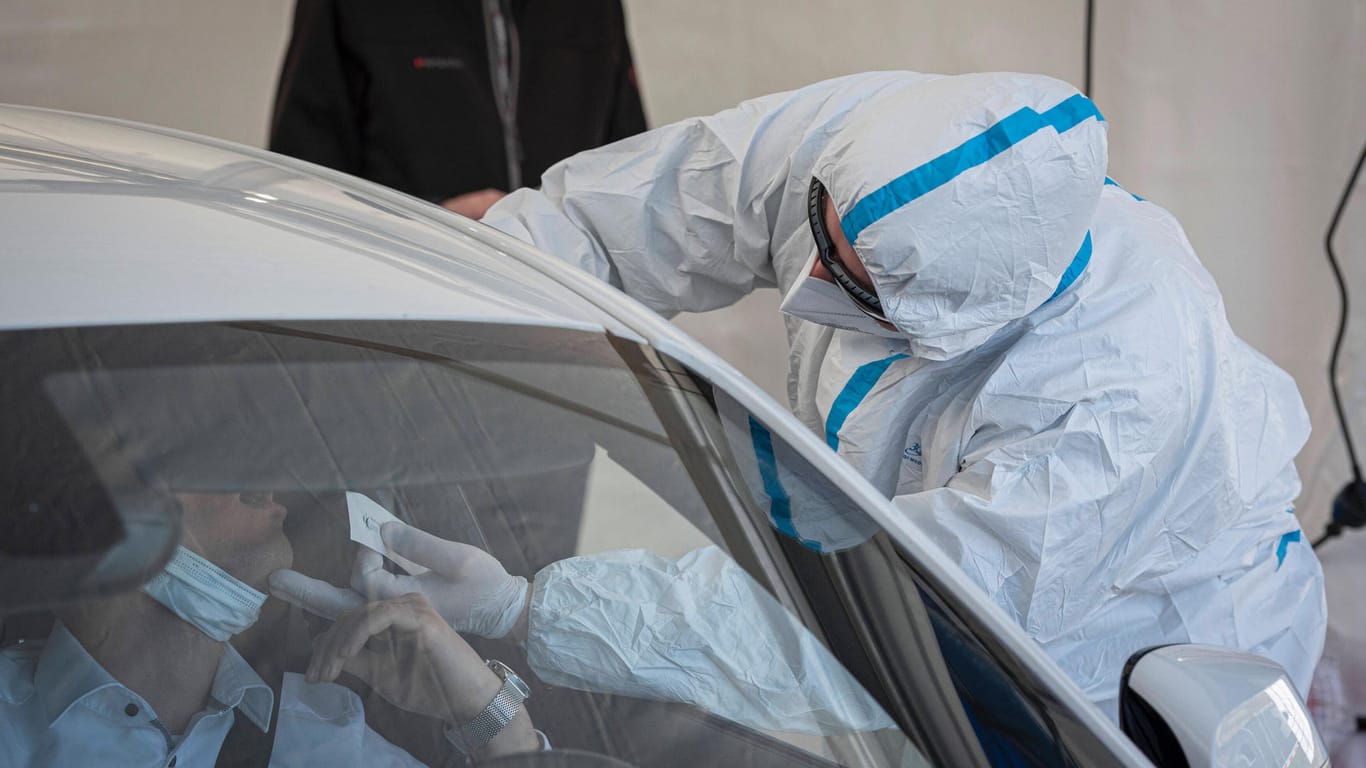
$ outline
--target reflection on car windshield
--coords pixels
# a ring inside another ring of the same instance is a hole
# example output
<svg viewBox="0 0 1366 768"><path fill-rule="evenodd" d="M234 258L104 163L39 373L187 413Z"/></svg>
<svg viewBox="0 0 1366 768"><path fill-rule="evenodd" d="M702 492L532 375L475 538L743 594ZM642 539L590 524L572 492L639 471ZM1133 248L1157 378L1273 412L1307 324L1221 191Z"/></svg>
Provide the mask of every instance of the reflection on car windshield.
<svg viewBox="0 0 1366 768"><path fill-rule="evenodd" d="M642 348L604 335L572 330L452 323L334 322L281 325L210 324L17 331L0 334L0 356L26 362L2 387L14 417L0 430L0 451L21 482L8 483L3 536L66 536L73 550L113 551L120 532L81 536L82 506L63 499L64 486L94 487L120 514L167 505L179 514L181 537L165 566L143 586L7 616L0 659L0 740L21 765L213 765L240 758L277 765L429 765L536 749L579 749L639 765L920 765L919 751L822 642L821 630L790 607L802 599L780 581L738 566L730 551L749 510L768 504L775 527L797 518L857 540L869 531L781 467L765 428L724 397L709 400L686 380L671 380ZM731 412L709 437L684 425L715 408ZM5 606L23 588L0 574ZM98 585L103 572L95 556L83 583Z"/></svg>

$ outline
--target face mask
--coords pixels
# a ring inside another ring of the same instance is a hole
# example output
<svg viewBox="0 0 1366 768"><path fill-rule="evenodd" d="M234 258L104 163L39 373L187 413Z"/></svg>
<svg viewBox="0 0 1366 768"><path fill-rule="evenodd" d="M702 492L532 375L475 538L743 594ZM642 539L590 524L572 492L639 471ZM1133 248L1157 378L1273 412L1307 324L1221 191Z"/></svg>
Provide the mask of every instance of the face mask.
<svg viewBox="0 0 1366 768"><path fill-rule="evenodd" d="M801 276L786 293L779 309L786 314L823 325L889 338L904 339L904 334L883 327L855 307L852 300L834 283L810 276L816 260L814 252L800 272Z"/></svg>
<svg viewBox="0 0 1366 768"><path fill-rule="evenodd" d="M181 545L163 571L141 588L145 593L208 636L220 642L242 632L255 623L267 596L242 582L204 558Z"/></svg>

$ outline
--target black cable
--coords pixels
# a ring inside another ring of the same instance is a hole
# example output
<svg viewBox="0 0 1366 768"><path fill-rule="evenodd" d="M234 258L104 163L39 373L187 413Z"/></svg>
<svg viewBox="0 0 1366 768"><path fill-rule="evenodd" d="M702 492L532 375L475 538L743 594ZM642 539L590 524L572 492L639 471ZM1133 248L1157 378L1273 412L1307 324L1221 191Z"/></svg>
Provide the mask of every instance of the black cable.
<svg viewBox="0 0 1366 768"><path fill-rule="evenodd" d="M1086 7L1085 29L1084 68L1083 90L1087 98L1094 100L1092 90L1093 50L1094 24L1094 0L1087 0Z"/></svg>
<svg viewBox="0 0 1366 768"><path fill-rule="evenodd" d="M1339 291L1341 302L1341 314L1329 366L1330 388L1352 468L1353 478L1334 500L1330 520L1324 532L1312 545L1315 549L1325 541L1341 533L1344 528L1366 525L1366 488L1338 386L1338 364L1349 312L1348 291L1332 245L1335 234L1366 159L1366 146L1363 146L1334 214L1325 238L1325 247Z"/></svg>
<svg viewBox="0 0 1366 768"><path fill-rule="evenodd" d="M1362 483L1362 475L1342 403L1338 386L1337 369L1348 317L1348 294L1343 276L1333 249L1333 239L1351 195L1366 159L1366 145L1364 145L1338 204L1325 238L1325 247L1339 290L1341 301L1341 314L1329 368L1330 386L1335 406L1346 444L1355 482Z"/></svg>

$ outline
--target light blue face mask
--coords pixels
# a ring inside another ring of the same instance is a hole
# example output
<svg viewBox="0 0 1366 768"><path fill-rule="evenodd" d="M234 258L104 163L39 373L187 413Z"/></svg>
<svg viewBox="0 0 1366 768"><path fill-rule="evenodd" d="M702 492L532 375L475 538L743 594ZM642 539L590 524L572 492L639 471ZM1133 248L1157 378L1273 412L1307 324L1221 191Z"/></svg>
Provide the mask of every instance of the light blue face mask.
<svg viewBox="0 0 1366 768"><path fill-rule="evenodd" d="M211 638L222 642L252 626L258 618L260 609L267 597L194 552L180 546L164 570L142 587L142 591Z"/></svg>

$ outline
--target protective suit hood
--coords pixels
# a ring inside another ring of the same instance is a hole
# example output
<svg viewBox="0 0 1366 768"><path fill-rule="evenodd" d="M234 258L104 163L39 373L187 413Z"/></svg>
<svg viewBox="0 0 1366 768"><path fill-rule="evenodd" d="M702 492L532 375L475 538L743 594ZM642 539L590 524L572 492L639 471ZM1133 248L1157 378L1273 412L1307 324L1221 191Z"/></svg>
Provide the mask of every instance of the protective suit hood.
<svg viewBox="0 0 1366 768"><path fill-rule="evenodd" d="M1042 76L994 73L911 80L873 91L835 132L814 165L812 174L823 182L840 216L842 230L871 275L888 319L909 338L913 356L936 360L950 359L977 347L1003 326L1032 312L1078 275L1089 255L1088 230L1104 183L1107 160L1106 126L1093 104L1066 83Z"/></svg>

